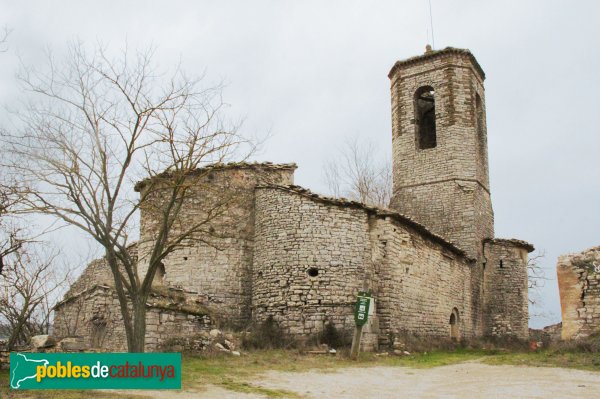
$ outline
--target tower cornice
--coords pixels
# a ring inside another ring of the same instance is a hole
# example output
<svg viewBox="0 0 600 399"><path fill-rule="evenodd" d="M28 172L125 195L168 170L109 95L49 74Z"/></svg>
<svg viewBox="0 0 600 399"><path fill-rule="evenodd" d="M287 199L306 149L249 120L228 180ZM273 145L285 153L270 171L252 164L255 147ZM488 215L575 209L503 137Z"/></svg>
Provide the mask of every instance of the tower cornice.
<svg viewBox="0 0 600 399"><path fill-rule="evenodd" d="M479 73L482 80L485 80L485 74L482 68L470 50L451 47L447 47L440 50L428 50L422 55L411 57L407 59L397 61L393 66L388 74L388 78L392 79L396 72L400 69L419 64L432 61L437 58L442 58L451 55L467 56L473 65L475 70Z"/></svg>

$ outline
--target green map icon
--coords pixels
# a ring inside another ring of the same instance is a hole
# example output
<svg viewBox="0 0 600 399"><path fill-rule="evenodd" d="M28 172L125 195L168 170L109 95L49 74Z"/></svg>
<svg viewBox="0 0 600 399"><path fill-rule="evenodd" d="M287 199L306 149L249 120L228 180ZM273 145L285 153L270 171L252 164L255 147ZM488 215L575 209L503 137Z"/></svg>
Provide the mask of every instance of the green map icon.
<svg viewBox="0 0 600 399"><path fill-rule="evenodd" d="M10 385L12 389L19 389L24 381L36 378L37 374L37 367L41 365L46 366L50 363L45 359L32 359L21 353L11 353L10 358L11 369L10 380Z"/></svg>

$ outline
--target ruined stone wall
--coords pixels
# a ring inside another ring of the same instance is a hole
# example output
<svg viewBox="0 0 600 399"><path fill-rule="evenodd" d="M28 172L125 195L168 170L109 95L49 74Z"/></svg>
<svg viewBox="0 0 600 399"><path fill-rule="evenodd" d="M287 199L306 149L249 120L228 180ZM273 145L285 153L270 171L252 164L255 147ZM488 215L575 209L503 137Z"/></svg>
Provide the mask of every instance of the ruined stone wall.
<svg viewBox="0 0 600 399"><path fill-rule="evenodd" d="M109 266L104 257L94 260L89 263L75 282L70 286L69 290L65 293L64 297L68 298L99 285L102 286L110 286L114 287L114 278ZM128 250L130 255L133 259L137 259L137 244L135 243L128 246ZM125 275L125 270L121 270Z"/></svg>
<svg viewBox="0 0 600 399"><path fill-rule="evenodd" d="M6 341L0 341L0 370L7 369L11 368L10 367L10 351L8 351L7 345Z"/></svg>
<svg viewBox="0 0 600 399"><path fill-rule="evenodd" d="M600 331L600 246L575 254L565 255L558 257L557 272L562 314L562 339L578 339L587 337L592 333Z"/></svg>
<svg viewBox="0 0 600 399"><path fill-rule="evenodd" d="M473 57L466 50L437 51L427 55L397 63L390 73L392 102L394 195L390 206L423 224L438 234L465 249L472 258L481 258L482 239L493 237L493 214L489 192L489 183L487 161L487 132L485 126L485 100L483 83L484 75ZM435 105L437 144L435 148L419 149L417 143L417 122L415 118L415 93L422 86L431 86L435 93ZM480 113L476 108L479 95Z"/></svg>
<svg viewBox="0 0 600 399"><path fill-rule="evenodd" d="M515 337L519 339L528 339L528 276L527 272L528 254L533 248L522 242L515 240L494 239L486 241L484 249L485 256L484 287L484 303L483 310L485 317L485 329L484 334L488 336L494 336Z"/></svg>
<svg viewBox="0 0 600 399"><path fill-rule="evenodd" d="M88 264L80 276L70 287L65 296L66 298L89 289L97 285L110 285L114 286L114 280L110 269L105 259L102 258L94 260Z"/></svg>
<svg viewBox="0 0 600 399"><path fill-rule="evenodd" d="M256 251L254 259L253 288L254 317L260 321L271 315L289 332L295 334L313 334L320 331L325 320L334 322L338 328L352 329L354 325L353 316L353 302L365 279L375 298L377 325L372 327L377 331L380 344L389 344L393 335L408 333L423 336L450 338L450 316L455 308L459 315L459 330L463 338L480 335L477 307L481 305L472 301L472 269L469 261L458 249L433 239L402 222L400 216L379 214L374 209L350 204L340 205L341 201L328 201L311 194L279 187L264 187L256 190ZM311 276L311 270L316 270L319 274Z"/></svg>
<svg viewBox="0 0 600 399"><path fill-rule="evenodd" d="M258 184L272 183L281 184L293 184L294 164L275 165L270 164L232 164L203 169L187 177L190 189L174 228L175 233L208 219L194 239L186 242L187 246L178 249L163 260L165 275L161 279L163 285L180 287L204 296L219 315L219 322L233 326L244 326L251 318L251 274L254 245L254 187ZM160 218L147 206L141 212L140 271L145 271L144 257L149 251ZM160 189L154 199L154 204L159 212L162 199Z"/></svg>
<svg viewBox="0 0 600 399"><path fill-rule="evenodd" d="M54 335L59 339L70 336L83 336L89 348L97 348L108 351L127 351L127 343L123 320L120 312L119 301L115 291L109 287L103 286L96 286L62 302L55 308ZM210 329L213 324L209 312L198 306L181 307L169 300L170 308L165 305L165 298L151 296L146 319L146 351L156 351L161 343L171 338L191 336Z"/></svg>
<svg viewBox="0 0 600 399"><path fill-rule="evenodd" d="M93 348L102 348L113 351L124 351L128 348L117 296L109 286L96 286L71 297L55 306L54 335L59 338L71 336L85 336L88 345Z"/></svg>

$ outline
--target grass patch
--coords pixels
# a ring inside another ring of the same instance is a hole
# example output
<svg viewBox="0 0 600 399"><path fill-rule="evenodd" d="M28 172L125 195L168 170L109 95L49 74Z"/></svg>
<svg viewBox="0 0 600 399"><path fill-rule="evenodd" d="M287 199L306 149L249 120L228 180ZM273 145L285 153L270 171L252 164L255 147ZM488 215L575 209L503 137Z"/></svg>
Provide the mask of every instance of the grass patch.
<svg viewBox="0 0 600 399"><path fill-rule="evenodd" d="M548 367L571 368L600 372L600 357L597 353L575 352L559 352L551 350L544 350L542 351L523 353L511 353L501 354L483 358L481 362L492 365L517 365L537 367Z"/></svg>
<svg viewBox="0 0 600 399"><path fill-rule="evenodd" d="M260 350L247 353L239 357L223 354L215 354L204 356L184 355L182 367L182 385L184 390L191 389L201 390L209 384L240 393L254 393L273 398L297 398L302 397L294 392L261 387L252 382L261 380L257 377L269 371L294 372L304 372L310 370L318 370L322 372L334 372L339 368L380 366L397 367L407 367L419 369L451 365L468 361L480 361L485 364L494 365L516 365L521 366L574 368L600 372L600 358L597 353L570 351L550 349L533 352L458 348L454 350L438 350L404 356L377 356L372 353L362 353L357 361L349 359L347 351L339 351L337 356L321 355L306 355L297 350ZM109 392L95 391L8 391L9 373L4 369L0 374L0 398L53 398L78 399L91 398L124 399L139 399L140 396Z"/></svg>

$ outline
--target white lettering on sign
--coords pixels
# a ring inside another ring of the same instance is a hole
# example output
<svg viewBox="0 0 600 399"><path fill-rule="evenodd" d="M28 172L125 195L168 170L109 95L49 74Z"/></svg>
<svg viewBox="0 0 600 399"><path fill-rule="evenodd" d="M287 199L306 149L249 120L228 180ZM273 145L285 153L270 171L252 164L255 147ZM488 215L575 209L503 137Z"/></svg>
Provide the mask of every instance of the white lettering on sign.
<svg viewBox="0 0 600 399"><path fill-rule="evenodd" d="M375 300L373 299L371 299L368 314L369 316L373 316L374 314L375 304Z"/></svg>

